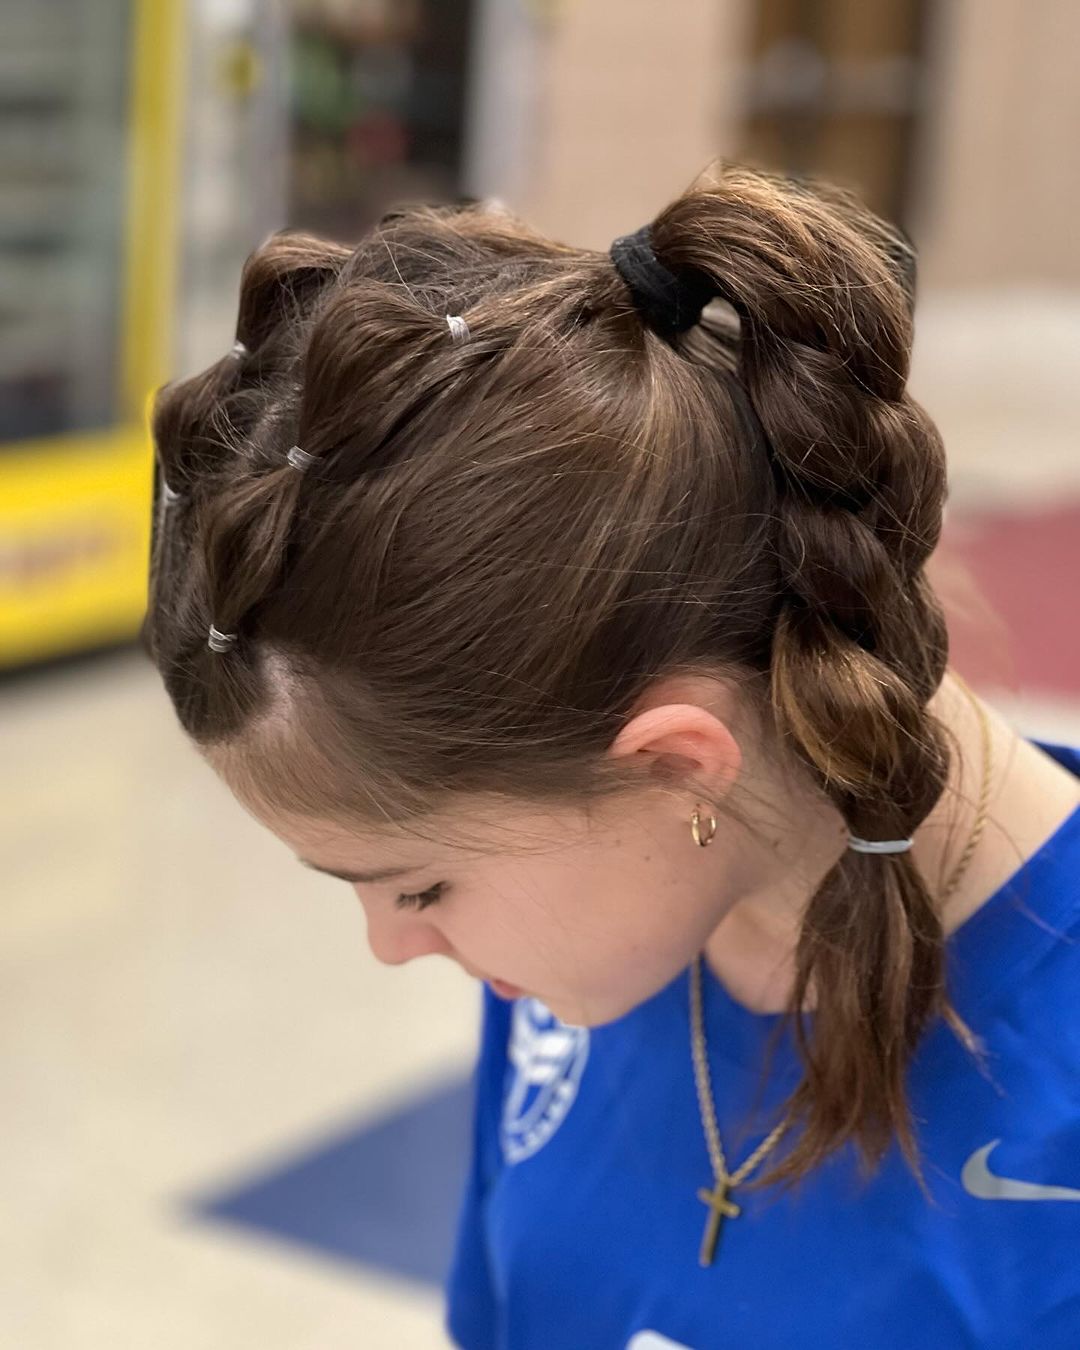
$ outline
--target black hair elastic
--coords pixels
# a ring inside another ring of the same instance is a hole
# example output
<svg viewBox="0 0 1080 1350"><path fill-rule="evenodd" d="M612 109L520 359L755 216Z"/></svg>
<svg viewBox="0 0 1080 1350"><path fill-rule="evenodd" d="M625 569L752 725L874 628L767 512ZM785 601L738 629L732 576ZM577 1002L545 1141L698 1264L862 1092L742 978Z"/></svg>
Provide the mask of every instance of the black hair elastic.
<svg viewBox="0 0 1080 1350"><path fill-rule="evenodd" d="M677 275L668 269L657 257L652 246L650 224L633 233L615 240L609 250L614 266L630 290L636 306L649 325L663 335L671 335L689 329L698 323L705 305L718 294L715 285L701 273Z"/></svg>

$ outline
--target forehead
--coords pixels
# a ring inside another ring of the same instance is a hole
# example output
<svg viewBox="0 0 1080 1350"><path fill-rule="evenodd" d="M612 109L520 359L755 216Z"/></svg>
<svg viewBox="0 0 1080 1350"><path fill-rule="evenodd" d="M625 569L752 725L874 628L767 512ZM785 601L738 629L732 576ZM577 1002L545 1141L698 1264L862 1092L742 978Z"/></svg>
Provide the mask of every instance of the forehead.
<svg viewBox="0 0 1080 1350"><path fill-rule="evenodd" d="M203 758L224 782L244 810L286 845L302 863L333 874L372 880L375 874L390 875L427 866L497 856L520 857L571 850L583 831L587 837L590 827L573 812L549 807L542 809L523 801L472 799L436 814L400 821L351 818L342 813L317 815L287 810L279 799L269 800L244 770L243 756L222 747L202 748Z"/></svg>
<svg viewBox="0 0 1080 1350"><path fill-rule="evenodd" d="M426 868L491 854L494 850L490 841L474 841L472 845L452 842L446 835L423 824L377 831L367 824L359 824L330 817L315 817L279 810L259 800L238 798L247 812L286 846L301 865L348 882L374 884Z"/></svg>
<svg viewBox="0 0 1080 1350"><path fill-rule="evenodd" d="M390 874L415 868L436 852L434 843L422 833L410 834L406 831L380 832L331 818L315 818L270 809L261 803L246 802L246 809L293 851L301 862L316 869L339 874L345 872L357 873L356 879L374 880L376 872ZM364 877L359 874L365 871L372 875Z"/></svg>

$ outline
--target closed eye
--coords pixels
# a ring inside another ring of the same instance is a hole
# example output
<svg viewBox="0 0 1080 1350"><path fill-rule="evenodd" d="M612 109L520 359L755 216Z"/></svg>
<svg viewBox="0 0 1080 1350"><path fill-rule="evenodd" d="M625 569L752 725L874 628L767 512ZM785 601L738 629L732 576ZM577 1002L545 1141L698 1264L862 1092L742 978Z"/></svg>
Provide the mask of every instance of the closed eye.
<svg viewBox="0 0 1080 1350"><path fill-rule="evenodd" d="M439 882L421 892L399 894L395 902L395 907L401 909L411 908L421 911L432 905L436 904L446 889L446 883Z"/></svg>

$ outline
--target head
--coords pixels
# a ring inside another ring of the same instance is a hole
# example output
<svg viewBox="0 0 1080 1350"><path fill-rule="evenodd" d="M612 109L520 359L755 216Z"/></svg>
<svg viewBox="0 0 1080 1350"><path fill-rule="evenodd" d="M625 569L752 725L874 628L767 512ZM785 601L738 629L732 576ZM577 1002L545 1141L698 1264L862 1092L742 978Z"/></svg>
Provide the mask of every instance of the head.
<svg viewBox="0 0 1080 1350"><path fill-rule="evenodd" d="M875 1162L896 1135L915 1162L902 1072L930 1019L954 1015L940 988L943 937L931 895L907 855L869 856L843 847L847 831L870 840L908 838L941 796L950 763L947 738L927 707L946 670L947 630L922 570L939 537L947 480L939 435L905 388L911 343L913 260L908 242L843 190L724 163L660 212L649 229L655 259L709 303L695 324L671 327L631 288L609 254L551 242L502 209L418 206L389 213L354 249L293 230L273 235L247 259L241 278L236 350L199 375L158 390L152 425L160 466L145 641L186 733L244 806L300 858L351 879L364 907L373 954L391 964L433 954L540 996L564 1021L597 1026L621 1016L679 975L741 893L758 851L789 848L794 875L801 855L783 829L789 801L816 802L826 851L799 932L793 1010L816 988L813 1031L791 1017L807 1073L789 1103L799 1139L766 1181L797 1178L850 1138ZM689 826L695 808L718 828L710 848L697 848ZM221 651L208 644L209 625L236 637Z"/></svg>

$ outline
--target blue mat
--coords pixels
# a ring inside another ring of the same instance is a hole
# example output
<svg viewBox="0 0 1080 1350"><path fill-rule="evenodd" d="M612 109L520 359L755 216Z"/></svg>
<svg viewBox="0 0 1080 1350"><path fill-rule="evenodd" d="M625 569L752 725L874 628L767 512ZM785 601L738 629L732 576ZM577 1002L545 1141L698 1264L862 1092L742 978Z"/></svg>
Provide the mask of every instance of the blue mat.
<svg viewBox="0 0 1080 1350"><path fill-rule="evenodd" d="M472 1100L472 1081L457 1079L377 1119L366 1119L312 1146L310 1142L287 1161L208 1194L181 1200L183 1212L196 1220L223 1223L253 1230L373 1269L441 1288L448 1271L456 1222L469 1155Z"/></svg>

